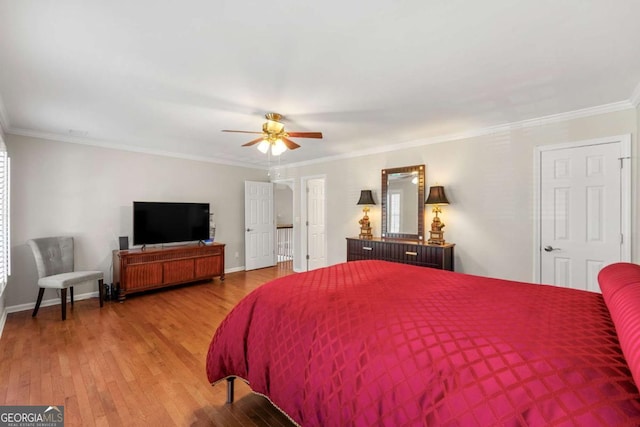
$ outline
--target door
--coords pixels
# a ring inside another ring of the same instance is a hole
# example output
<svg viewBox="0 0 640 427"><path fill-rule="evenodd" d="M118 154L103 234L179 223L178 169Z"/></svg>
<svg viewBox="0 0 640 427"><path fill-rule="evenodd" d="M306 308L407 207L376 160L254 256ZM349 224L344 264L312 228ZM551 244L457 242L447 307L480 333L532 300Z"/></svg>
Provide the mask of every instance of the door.
<svg viewBox="0 0 640 427"><path fill-rule="evenodd" d="M324 178L315 178L307 180L306 190L307 198L307 270L312 270L327 266L326 253L325 214L325 182Z"/></svg>
<svg viewBox="0 0 640 427"><path fill-rule="evenodd" d="M540 282L584 290L599 292L597 275L604 266L616 262L626 260L624 238L631 238L624 220L627 216L627 188L623 171L623 159L627 157L622 143L619 141L545 150L540 153Z"/></svg>
<svg viewBox="0 0 640 427"><path fill-rule="evenodd" d="M273 195L273 183L245 181L245 270L251 270L275 265L275 252L274 239L275 231Z"/></svg>

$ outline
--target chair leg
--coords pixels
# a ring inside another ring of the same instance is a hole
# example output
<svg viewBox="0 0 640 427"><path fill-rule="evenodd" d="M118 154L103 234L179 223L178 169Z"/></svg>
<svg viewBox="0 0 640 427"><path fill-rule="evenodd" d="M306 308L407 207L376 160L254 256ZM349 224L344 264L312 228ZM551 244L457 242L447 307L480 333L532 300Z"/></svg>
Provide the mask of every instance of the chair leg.
<svg viewBox="0 0 640 427"><path fill-rule="evenodd" d="M67 290L66 288L62 288L61 291L61 301L62 319L63 321L66 320L66 304L67 294Z"/></svg>
<svg viewBox="0 0 640 427"><path fill-rule="evenodd" d="M100 307L103 307L104 299L104 286L103 279L99 279L98 283L99 287L99 299Z"/></svg>
<svg viewBox="0 0 640 427"><path fill-rule="evenodd" d="M69 289L70 289L70 299L71 305L73 308L74 302L74 289L72 285Z"/></svg>
<svg viewBox="0 0 640 427"><path fill-rule="evenodd" d="M32 317L35 317L37 314L42 301L44 292L45 290L44 288L40 288L39 291L36 304L34 310L32 314Z"/></svg>

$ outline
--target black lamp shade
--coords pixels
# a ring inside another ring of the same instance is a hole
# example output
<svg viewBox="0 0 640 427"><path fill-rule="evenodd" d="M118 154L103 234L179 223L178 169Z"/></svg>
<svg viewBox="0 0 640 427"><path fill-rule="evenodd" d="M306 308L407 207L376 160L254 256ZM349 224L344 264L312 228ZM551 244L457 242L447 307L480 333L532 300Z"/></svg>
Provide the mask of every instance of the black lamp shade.
<svg viewBox="0 0 640 427"><path fill-rule="evenodd" d="M444 187L442 186L432 186L430 188L428 197L425 204L450 204L445 194Z"/></svg>
<svg viewBox="0 0 640 427"><path fill-rule="evenodd" d="M357 204L360 205L375 205L375 203L373 199L372 192L371 190L361 190L360 198Z"/></svg>

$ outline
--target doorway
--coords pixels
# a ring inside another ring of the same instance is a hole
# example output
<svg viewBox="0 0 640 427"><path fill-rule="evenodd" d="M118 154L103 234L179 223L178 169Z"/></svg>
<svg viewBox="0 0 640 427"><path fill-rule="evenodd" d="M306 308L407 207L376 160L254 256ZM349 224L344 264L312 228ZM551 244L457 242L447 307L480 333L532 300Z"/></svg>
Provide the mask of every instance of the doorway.
<svg viewBox="0 0 640 427"><path fill-rule="evenodd" d="M293 270L294 250L294 203L293 195L294 195L294 180L279 180L274 182L274 197L276 228L276 258L279 268L283 268Z"/></svg>
<svg viewBox="0 0 640 427"><path fill-rule="evenodd" d="M534 274L536 282L591 291L600 292L597 277L600 270L611 263L630 260L631 237L630 218L631 208L630 135L540 147L536 149L536 195L535 270Z"/></svg>

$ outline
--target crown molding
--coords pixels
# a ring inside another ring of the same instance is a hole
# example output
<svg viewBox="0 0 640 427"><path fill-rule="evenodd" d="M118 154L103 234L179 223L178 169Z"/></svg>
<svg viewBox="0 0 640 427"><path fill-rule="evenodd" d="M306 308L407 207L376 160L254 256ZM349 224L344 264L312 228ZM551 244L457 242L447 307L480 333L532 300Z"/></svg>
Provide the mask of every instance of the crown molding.
<svg viewBox="0 0 640 427"><path fill-rule="evenodd" d="M268 170L265 166L248 163L231 161L224 159L173 152L139 147L132 144L118 144L108 141L84 137L79 137L67 135L62 135L50 133L17 128L11 128L5 133L9 134L70 143L124 151L155 155L174 158L226 165L263 170Z"/></svg>
<svg viewBox="0 0 640 427"><path fill-rule="evenodd" d="M580 118L626 110L629 109L633 109L634 107L630 100L625 100L617 102L561 113L507 124L511 129L529 127L543 125L572 120Z"/></svg>
<svg viewBox="0 0 640 427"><path fill-rule="evenodd" d="M333 156L328 156L311 160L273 166L269 166L209 157L139 147L132 144L115 143L108 141L69 135L62 135L25 129L9 127L7 117L0 97L0 134L10 134L98 147L168 157L263 170L273 170L298 167L352 158L385 153L434 144L478 137L526 128L539 126L636 108L640 102L640 83L636 88L630 100L623 101L556 114L461 132L413 140L385 146L354 151Z"/></svg>
<svg viewBox="0 0 640 427"><path fill-rule="evenodd" d="M338 155L284 165L280 168L298 167L327 162L370 155L386 153L405 149L434 144L478 137L512 131L518 129L539 126L582 118L597 115L626 110L635 108L631 101L627 100L578 110L514 122L456 133L447 134L434 137L418 139L382 147L371 148ZM273 167L270 169L278 169L278 167Z"/></svg>

